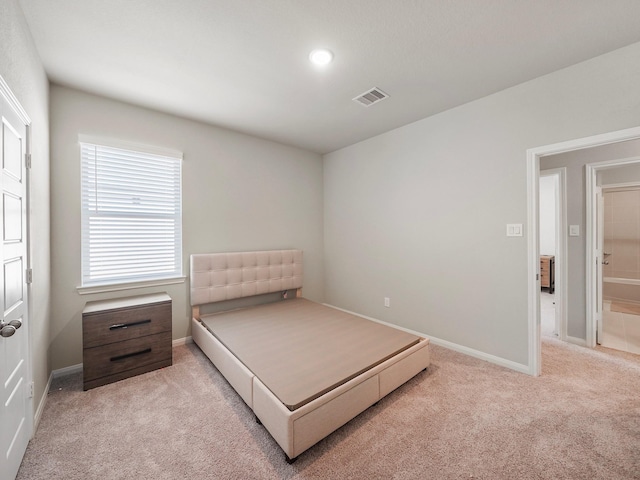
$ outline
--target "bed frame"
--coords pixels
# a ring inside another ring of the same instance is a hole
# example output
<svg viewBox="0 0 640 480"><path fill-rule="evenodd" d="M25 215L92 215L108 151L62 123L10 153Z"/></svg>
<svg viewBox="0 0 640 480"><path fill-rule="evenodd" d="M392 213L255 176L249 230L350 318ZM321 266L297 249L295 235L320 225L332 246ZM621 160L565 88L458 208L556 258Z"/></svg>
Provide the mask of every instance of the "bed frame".
<svg viewBox="0 0 640 480"><path fill-rule="evenodd" d="M218 302L277 292L296 291L296 296L301 296L303 266L301 249L228 253L198 254L191 255L190 264L192 319L192 335L194 341L233 387L284 451L288 462L292 462L303 452L362 412L427 367L430 363L429 340L423 338L415 345L295 410L291 411L282 404L259 379L200 323L200 308Z"/></svg>

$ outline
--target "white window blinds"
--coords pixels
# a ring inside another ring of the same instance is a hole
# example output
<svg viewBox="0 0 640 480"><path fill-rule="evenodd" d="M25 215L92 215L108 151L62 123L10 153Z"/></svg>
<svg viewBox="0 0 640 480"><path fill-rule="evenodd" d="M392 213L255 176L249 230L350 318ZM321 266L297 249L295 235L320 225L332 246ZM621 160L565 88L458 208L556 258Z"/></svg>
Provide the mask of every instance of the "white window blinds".
<svg viewBox="0 0 640 480"><path fill-rule="evenodd" d="M99 285L174 278L182 275L181 165L181 158L128 150L107 146L81 142L82 188L82 286Z"/></svg>

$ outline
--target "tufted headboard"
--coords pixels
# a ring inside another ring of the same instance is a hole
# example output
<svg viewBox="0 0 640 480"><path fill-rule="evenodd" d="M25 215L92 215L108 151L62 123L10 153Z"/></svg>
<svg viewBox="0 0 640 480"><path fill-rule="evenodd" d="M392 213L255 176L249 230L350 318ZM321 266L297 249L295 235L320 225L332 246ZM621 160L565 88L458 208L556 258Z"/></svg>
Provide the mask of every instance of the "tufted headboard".
<svg viewBox="0 0 640 480"><path fill-rule="evenodd" d="M263 294L301 288L303 271L303 250L274 250L269 251L199 254L192 254L190 258L190 302L192 306L196 306L210 303Z"/></svg>

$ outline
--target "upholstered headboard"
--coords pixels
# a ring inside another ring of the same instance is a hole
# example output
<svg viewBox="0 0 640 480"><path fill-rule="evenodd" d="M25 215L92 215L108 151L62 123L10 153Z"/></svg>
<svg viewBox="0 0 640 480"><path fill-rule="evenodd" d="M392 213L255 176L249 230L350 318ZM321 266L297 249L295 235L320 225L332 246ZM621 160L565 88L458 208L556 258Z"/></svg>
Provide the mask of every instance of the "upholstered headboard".
<svg viewBox="0 0 640 480"><path fill-rule="evenodd" d="M275 292L302 288L303 268L302 264L303 256L302 250L274 250L269 251L199 254L193 254L190 258L190 302L192 306Z"/></svg>

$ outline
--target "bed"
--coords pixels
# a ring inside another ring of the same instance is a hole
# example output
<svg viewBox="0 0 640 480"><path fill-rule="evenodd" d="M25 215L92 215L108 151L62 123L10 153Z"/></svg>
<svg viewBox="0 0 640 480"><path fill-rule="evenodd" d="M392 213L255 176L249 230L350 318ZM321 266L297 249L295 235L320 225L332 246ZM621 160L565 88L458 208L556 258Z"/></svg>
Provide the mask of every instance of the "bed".
<svg viewBox="0 0 640 480"><path fill-rule="evenodd" d="M195 254L190 257L190 300L192 308L192 338L249 407L285 453L287 461L292 462L303 452L429 366L430 359L428 339L302 298L303 254L301 250L276 250L271 251Z"/></svg>

